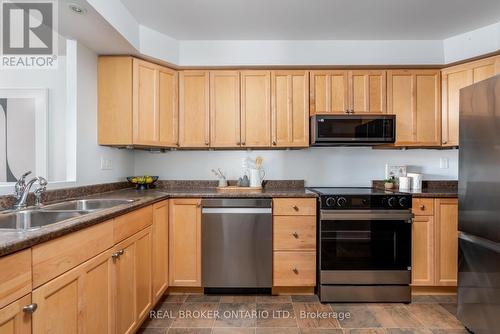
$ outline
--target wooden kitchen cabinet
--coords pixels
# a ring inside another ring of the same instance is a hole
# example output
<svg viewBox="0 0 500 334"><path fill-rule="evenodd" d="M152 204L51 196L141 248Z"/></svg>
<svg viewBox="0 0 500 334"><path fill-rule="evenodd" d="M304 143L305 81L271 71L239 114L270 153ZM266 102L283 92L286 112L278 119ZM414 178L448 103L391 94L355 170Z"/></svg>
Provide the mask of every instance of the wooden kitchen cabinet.
<svg viewBox="0 0 500 334"><path fill-rule="evenodd" d="M396 115L396 146L441 146L441 140L440 77L440 70L391 70L387 72L387 91L388 113Z"/></svg>
<svg viewBox="0 0 500 334"><path fill-rule="evenodd" d="M349 107L349 71L339 70L335 71L310 71L310 114L345 114Z"/></svg>
<svg viewBox="0 0 500 334"><path fill-rule="evenodd" d="M457 199L436 199L435 212L436 223L435 224L435 232L436 250L435 254L436 268L436 285L445 286L457 286L458 250L458 203Z"/></svg>
<svg viewBox="0 0 500 334"><path fill-rule="evenodd" d="M153 303L156 303L162 296L168 287L169 276L168 273L168 261L169 229L169 204L168 200L153 204L152 246L152 281Z"/></svg>
<svg viewBox="0 0 500 334"><path fill-rule="evenodd" d="M0 309L0 333L5 334L28 334L32 333L32 324L31 320L32 318L31 314L25 312L23 308L31 303L31 293L25 296Z"/></svg>
<svg viewBox="0 0 500 334"><path fill-rule="evenodd" d="M210 146L215 148L234 147L239 147L241 144L240 105L240 76L238 71L210 71Z"/></svg>
<svg viewBox="0 0 500 334"><path fill-rule="evenodd" d="M151 228L149 227L137 233L114 247L114 254L115 297L115 326L117 333L132 333L142 321L146 317L147 313L152 306L152 270L151 247Z"/></svg>
<svg viewBox="0 0 500 334"><path fill-rule="evenodd" d="M2 308L26 295L30 293L32 289L32 253L30 248L26 250L20 251L0 258L0 308Z"/></svg>
<svg viewBox="0 0 500 334"><path fill-rule="evenodd" d="M377 114L386 113L386 70L337 70L335 71L311 71L310 98L310 111L311 115L318 114L325 114L370 113Z"/></svg>
<svg viewBox="0 0 500 334"><path fill-rule="evenodd" d="M271 143L273 147L309 147L309 76L307 71L273 71L271 74L271 94L272 98L271 131Z"/></svg>
<svg viewBox="0 0 500 334"><path fill-rule="evenodd" d="M442 146L459 146L459 103L460 89L491 77L500 74L500 56L495 56L484 59L450 67L443 69L441 74L442 80Z"/></svg>
<svg viewBox="0 0 500 334"><path fill-rule="evenodd" d="M109 250L93 258L79 266L63 274L34 290L32 294L32 302L37 304L37 309L32 315L32 325L33 333L114 333L113 326L113 265L111 257L113 251Z"/></svg>
<svg viewBox="0 0 500 334"><path fill-rule="evenodd" d="M349 84L350 108L351 112L356 114L361 113L376 113L374 114L386 113L386 70L354 70L349 72Z"/></svg>
<svg viewBox="0 0 500 334"><path fill-rule="evenodd" d="M270 71L263 71L258 70L254 71L240 71L241 81L241 146L246 147L270 147L271 143L271 105L270 96L271 92L270 83Z"/></svg>
<svg viewBox="0 0 500 334"><path fill-rule="evenodd" d="M455 198L414 198L412 204L412 210L415 216L412 228L412 286L457 286L458 248L458 200Z"/></svg>
<svg viewBox="0 0 500 334"><path fill-rule="evenodd" d="M209 89L210 81L208 71L181 71L179 77L179 143L180 147L195 148L208 148L210 144L210 129L209 115L210 111L209 98L210 93Z"/></svg>
<svg viewBox="0 0 500 334"><path fill-rule="evenodd" d="M178 140L177 130L178 126L178 76L176 71L159 65L131 57L113 56L100 56L98 64L98 144L103 145L149 147L176 147Z"/></svg>
<svg viewBox="0 0 500 334"><path fill-rule="evenodd" d="M181 287L201 287L201 199L170 199L169 208L169 286Z"/></svg>

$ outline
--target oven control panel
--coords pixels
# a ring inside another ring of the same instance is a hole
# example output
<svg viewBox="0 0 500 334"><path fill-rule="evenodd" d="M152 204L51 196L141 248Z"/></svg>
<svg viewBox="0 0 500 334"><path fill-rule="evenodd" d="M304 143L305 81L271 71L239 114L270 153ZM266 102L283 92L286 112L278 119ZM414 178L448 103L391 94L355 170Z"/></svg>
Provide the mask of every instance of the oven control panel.
<svg viewBox="0 0 500 334"><path fill-rule="evenodd" d="M346 196L338 195L322 195L320 199L320 207L324 210L334 210L367 209L394 210L411 209L411 195L397 194L392 195L344 195Z"/></svg>

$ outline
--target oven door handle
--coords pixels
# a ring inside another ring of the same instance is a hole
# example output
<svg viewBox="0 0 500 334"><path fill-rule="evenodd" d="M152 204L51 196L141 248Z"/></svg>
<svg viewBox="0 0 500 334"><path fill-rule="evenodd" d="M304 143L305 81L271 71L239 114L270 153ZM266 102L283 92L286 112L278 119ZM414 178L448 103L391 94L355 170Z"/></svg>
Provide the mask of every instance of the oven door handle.
<svg viewBox="0 0 500 334"><path fill-rule="evenodd" d="M335 211L321 210L320 213L320 220L351 220L355 221L378 220L402 220L408 223L412 223L413 214L407 211L397 212L399 211L383 210L339 210Z"/></svg>

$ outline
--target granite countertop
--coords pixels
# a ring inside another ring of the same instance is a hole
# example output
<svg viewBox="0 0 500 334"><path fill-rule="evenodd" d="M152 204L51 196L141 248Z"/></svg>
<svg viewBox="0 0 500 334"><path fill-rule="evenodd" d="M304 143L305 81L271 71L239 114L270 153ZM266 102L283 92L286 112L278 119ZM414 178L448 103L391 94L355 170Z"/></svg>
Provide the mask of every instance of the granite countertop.
<svg viewBox="0 0 500 334"><path fill-rule="evenodd" d="M89 213L83 216L66 220L59 223L48 225L38 229L22 231L4 230L0 230L0 257L53 239L108 220L118 216L165 199L172 198L254 198L259 197L263 198L284 197L316 197L317 195L307 190L303 187L294 187L290 188L282 187L271 187L258 193L254 192L218 192L215 187L190 187L169 186L164 188L160 185L157 189L145 190L141 191L129 188L100 193L96 193L90 196L82 196L79 198L109 198L134 199L133 202Z"/></svg>
<svg viewBox="0 0 500 334"><path fill-rule="evenodd" d="M402 193L406 193L410 194L415 198L458 198L458 181L438 180L424 180L422 183L422 190L406 190L396 189L393 191L398 191ZM374 180L371 185L375 188L384 189L384 182L380 180Z"/></svg>

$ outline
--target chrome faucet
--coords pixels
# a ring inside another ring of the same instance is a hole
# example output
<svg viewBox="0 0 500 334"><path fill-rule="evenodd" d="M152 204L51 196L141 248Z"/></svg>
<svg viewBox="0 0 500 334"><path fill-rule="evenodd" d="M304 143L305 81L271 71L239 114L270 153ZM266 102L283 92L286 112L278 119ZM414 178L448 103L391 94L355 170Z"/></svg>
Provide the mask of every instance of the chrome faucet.
<svg viewBox="0 0 500 334"><path fill-rule="evenodd" d="M36 177L27 182L26 181L26 177L31 174L31 170L22 175L20 179L16 182L15 187L15 196L17 200L14 205L14 209L19 210L27 207L27 197L31 188L34 183L38 182L39 186L34 192L35 198L35 203L38 207L41 201L41 197L43 193L46 189L47 184L47 180L42 177Z"/></svg>

